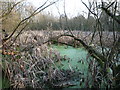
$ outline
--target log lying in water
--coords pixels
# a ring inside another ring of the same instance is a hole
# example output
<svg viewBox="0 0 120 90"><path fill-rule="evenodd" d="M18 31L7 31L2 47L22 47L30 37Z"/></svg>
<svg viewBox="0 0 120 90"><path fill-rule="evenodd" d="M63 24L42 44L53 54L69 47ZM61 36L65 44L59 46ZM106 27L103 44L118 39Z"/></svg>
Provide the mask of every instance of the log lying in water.
<svg viewBox="0 0 120 90"><path fill-rule="evenodd" d="M52 37L49 41L53 41L57 43L59 38L63 36L68 36L74 38L74 40L81 42L79 43L82 44L83 47L88 51L90 55L96 59L102 67L104 66L104 62L108 60L101 54L95 50L91 47L84 43L84 41L83 41L80 39L79 39L72 35L68 35L62 34L64 35L60 35L56 37ZM69 44L68 43L68 45L69 45Z"/></svg>

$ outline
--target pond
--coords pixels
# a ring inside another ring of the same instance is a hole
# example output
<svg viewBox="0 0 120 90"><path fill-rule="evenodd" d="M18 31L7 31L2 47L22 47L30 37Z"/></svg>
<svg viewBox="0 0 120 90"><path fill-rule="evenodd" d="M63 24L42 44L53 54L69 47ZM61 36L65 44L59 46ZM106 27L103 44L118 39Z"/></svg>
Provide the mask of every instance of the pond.
<svg viewBox="0 0 120 90"><path fill-rule="evenodd" d="M56 65L61 69L68 70L68 69L70 70L71 69L77 72L81 72L80 77L77 78L77 76L75 76L76 78L70 82L73 82L77 85L73 87L69 87L72 88L83 88L85 87L85 83L84 82L80 82L82 79L83 77L85 80L88 74L88 64L89 58L87 58L88 54L88 52L83 48L76 48L69 46L54 45L52 45L53 48L59 51L60 55L66 58L66 60L61 61L62 65L61 64L57 64L56 62Z"/></svg>

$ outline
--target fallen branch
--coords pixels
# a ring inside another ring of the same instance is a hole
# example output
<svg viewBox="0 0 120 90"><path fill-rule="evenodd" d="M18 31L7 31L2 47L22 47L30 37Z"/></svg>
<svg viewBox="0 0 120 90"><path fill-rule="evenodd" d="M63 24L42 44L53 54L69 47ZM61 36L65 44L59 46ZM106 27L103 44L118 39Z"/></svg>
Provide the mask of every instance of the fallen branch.
<svg viewBox="0 0 120 90"><path fill-rule="evenodd" d="M81 45L82 43L82 45L88 52L88 53L98 61L101 67L105 66L104 65L104 62L107 61L107 58L106 58L101 54L95 50L90 46L88 46L88 45L83 42L85 41L83 41L80 39L79 39L76 37L72 35L69 35L64 34L54 37L50 38L48 41L44 42L41 44L38 45L40 46L49 42L59 43L69 45L67 46L72 46L72 45L64 43L58 41L59 38L63 36L68 36L74 38L74 40L81 42L80 43Z"/></svg>

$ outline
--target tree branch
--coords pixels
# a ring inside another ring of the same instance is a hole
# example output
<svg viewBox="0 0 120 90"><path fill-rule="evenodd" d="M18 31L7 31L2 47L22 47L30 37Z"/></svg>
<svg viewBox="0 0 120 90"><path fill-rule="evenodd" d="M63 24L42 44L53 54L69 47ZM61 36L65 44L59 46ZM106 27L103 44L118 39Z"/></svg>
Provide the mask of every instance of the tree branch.
<svg viewBox="0 0 120 90"><path fill-rule="evenodd" d="M0 16L0 19L5 17L10 14L15 7L19 4L25 0L22 0L13 5L13 7L11 7L9 11L5 13ZM9 8L9 7L8 6L8 8Z"/></svg>
<svg viewBox="0 0 120 90"><path fill-rule="evenodd" d="M108 15L113 19L120 24L120 20L118 19L117 18L117 17L110 12L107 8L103 7L101 7L102 10L106 12L107 16Z"/></svg>
<svg viewBox="0 0 120 90"><path fill-rule="evenodd" d="M104 65L104 62L107 61L107 58L105 57L101 54L95 50L90 46L89 46L86 44L80 39L79 39L76 37L72 35L63 34L55 37L50 38L48 41L44 42L41 44L38 45L40 46L49 42L59 43L71 46L72 46L74 45L70 45L66 43L59 42L58 40L60 37L67 36L74 38L74 40L79 41L82 45L88 52L88 53L98 61L101 67L105 66Z"/></svg>
<svg viewBox="0 0 120 90"><path fill-rule="evenodd" d="M55 1L44 7L43 7L47 3L48 0L43 5L37 8L33 13L28 17L19 22L19 23L13 31L7 38L3 39L3 41L6 41L12 37L21 24L25 23L29 19L39 13L48 7L59 1L59 0ZM38 9L42 8L41 10ZM42 7L43 7L43 8ZM38 10L39 10L39 11ZM37 11L38 11L38 12Z"/></svg>

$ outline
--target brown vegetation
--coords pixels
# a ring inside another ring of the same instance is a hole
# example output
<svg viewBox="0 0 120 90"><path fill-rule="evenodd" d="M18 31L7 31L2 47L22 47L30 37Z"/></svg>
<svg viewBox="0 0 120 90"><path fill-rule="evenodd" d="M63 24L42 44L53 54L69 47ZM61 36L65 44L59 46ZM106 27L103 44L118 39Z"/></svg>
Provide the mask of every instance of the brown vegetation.
<svg viewBox="0 0 120 90"><path fill-rule="evenodd" d="M92 78L92 84L88 85L87 79L86 84L87 88L88 86L97 87L97 88L104 84L104 87L108 88L115 87L115 88L120 87L120 66L119 62L120 46L119 40L120 42L119 25L120 22L119 17L119 7L116 5L120 4L116 1L112 2L102 2L98 6L97 3L93 0L93 2L89 2L89 7L81 0L83 4L87 7L89 11L88 18L86 19L82 15L71 19L71 20L68 19L65 10L65 4L64 7L64 14L61 20L61 15L60 17L61 22L57 22L56 19L49 17L50 22L44 23L44 19L42 25L48 30L38 31L30 31L30 24L36 26L39 22L30 23L36 19L32 18L46 8L52 5L60 0L58 0L47 5L48 0L44 4L36 9L28 7L28 9L25 4L25 6L20 4L22 2L16 2L10 3L12 2L3 3L3 11L1 15L0 14L0 19L2 19L3 25L3 29L7 30L8 35L5 34L1 35L0 40L2 41L2 45L0 46L2 55L2 59L0 63L0 67L2 67L3 76L7 78L10 82L10 87L20 88L21 87L27 87L29 86L34 88L38 87L39 88L43 88L47 86L52 87L62 87L71 85L73 84L67 83L68 77L73 77L76 73L70 69L64 71L59 69L54 63L59 62L60 65L62 60L66 59L62 57L61 58L60 53L48 46L48 45L53 44L63 44L75 46L75 47L81 45L90 53L88 54L94 58L91 61L89 67L91 74ZM59 25L56 27L62 31L53 31L53 28L57 28L53 25ZM28 11L26 15L26 11L22 11L21 5ZM75 23L73 27L77 27L77 29L72 27L74 20ZM85 31L74 31L78 29ZM23 32L27 26L27 31ZM67 81L63 85L62 81ZM53 24L52 20L56 22ZM8 10L5 10L7 6ZM89 14L93 14L93 17ZM17 7L18 3L20 6ZM16 17L13 16L16 15Z"/></svg>
<svg viewBox="0 0 120 90"><path fill-rule="evenodd" d="M53 38L60 35L65 34L70 34L69 32L65 31L52 31L50 34L50 31L46 30L42 31L27 31L20 35L20 38L19 37L18 41L20 40L20 42L26 44L30 42L33 42L33 44L37 44L36 43L40 44L50 39L51 38ZM92 44L91 43L91 42L96 46L100 46L100 38L98 33L97 31L94 35L94 37L92 41L93 33L94 32L87 32L89 31L84 32L80 31L72 31L73 35L78 38L82 40L88 45ZM109 47L107 48L111 47L114 41L113 37L113 33L112 32L108 32L107 31L103 32L102 39L101 37L102 41L104 47ZM60 42L70 44L72 44L74 41L74 39L68 36L64 36L60 38L59 37L58 42ZM119 36L120 38L120 36L119 32L116 32L116 36L117 40ZM78 45L78 42L77 43Z"/></svg>

